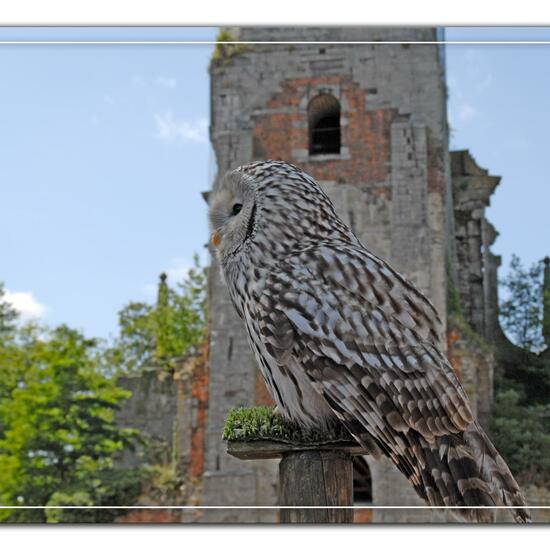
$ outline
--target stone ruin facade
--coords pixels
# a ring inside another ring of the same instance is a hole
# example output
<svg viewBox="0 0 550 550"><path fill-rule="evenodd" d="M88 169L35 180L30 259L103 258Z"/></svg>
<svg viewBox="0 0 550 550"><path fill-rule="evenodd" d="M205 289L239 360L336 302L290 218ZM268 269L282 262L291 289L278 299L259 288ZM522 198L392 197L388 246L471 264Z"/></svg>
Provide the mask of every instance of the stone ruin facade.
<svg viewBox="0 0 550 550"><path fill-rule="evenodd" d="M146 464L155 467L158 473L145 488L136 504L145 506L200 505L202 501L202 478L204 474L205 430L209 401L208 390L207 345L203 350L196 355L175 362L173 369L167 370L152 369L136 376L122 378L119 383L122 388L130 391L132 395L116 414L116 424L138 430L147 438L147 444L135 450L126 450L119 459L119 466L132 467ZM188 510L151 508L132 510L116 519L122 523L176 523L201 521L201 510Z"/></svg>
<svg viewBox="0 0 550 550"><path fill-rule="evenodd" d="M501 259L489 250L497 235L484 213L500 178L479 167L468 150L449 152L444 47L433 43L411 45L405 42L431 42L443 39L436 28L257 28L227 28L231 39L245 41L310 41L318 44L274 44L218 45L211 66L211 117L210 134L220 176L239 165L260 159L283 159L312 174L332 198L338 213L367 247L403 273L431 298L447 327L441 342L470 397L480 422L486 425L491 415L494 359L491 346L500 330L498 323L497 269ZM233 308L213 257L209 283L209 341L206 356L176 371L175 380L154 379L144 395L143 382L128 381L135 393L126 410L124 424L140 427L165 442L164 464L177 464L187 488L159 502L213 506L275 506L277 502L277 461L240 461L227 454L221 435L227 412L234 407L272 403L248 345L244 328ZM416 506L424 504L389 460L374 461L368 458L370 504L382 506ZM127 516L121 521L276 522L276 509L225 509L158 513L156 520L145 512ZM379 509L357 511L356 522L441 522L450 519L443 513L422 509ZM345 41L366 41L370 44L349 44ZM143 502L154 502L150 494Z"/></svg>
<svg viewBox="0 0 550 550"><path fill-rule="evenodd" d="M431 298L447 326L446 345L459 374L468 390L483 423L490 413L493 364L485 349L448 313L451 289L458 293L467 321L485 336L496 319L496 258L488 250L495 234L483 211L498 180L479 167L467 151L449 153L444 49L438 44L387 44L383 42L437 41L442 35L437 29L347 28L242 28L228 30L232 37L243 41L319 41L327 44L250 44L235 48L221 46L211 68L211 138L221 176L227 170L258 159L280 159L292 162L315 177L331 197L339 214L368 248L405 274ZM207 422L205 472L203 484L204 503L219 504L276 504L276 465L241 462L227 455L220 434L228 408L266 402L266 392L246 340L244 329L231 304L215 265L210 278L210 402ZM414 505L423 504L389 460L369 461L373 505ZM376 510L357 519L364 521L442 521L445 515L423 510ZM224 510L216 514L215 520L267 521L276 519L275 511ZM374 43L358 45L344 41L366 41Z"/></svg>

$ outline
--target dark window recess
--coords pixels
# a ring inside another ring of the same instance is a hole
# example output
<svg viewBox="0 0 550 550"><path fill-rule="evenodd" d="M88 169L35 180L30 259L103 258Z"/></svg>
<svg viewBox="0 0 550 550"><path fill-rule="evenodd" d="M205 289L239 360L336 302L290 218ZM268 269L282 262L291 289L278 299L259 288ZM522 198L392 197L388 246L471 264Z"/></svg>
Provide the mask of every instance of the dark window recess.
<svg viewBox="0 0 550 550"><path fill-rule="evenodd" d="M353 457L353 486L354 502L372 502L372 480L369 467L365 459L361 456Z"/></svg>
<svg viewBox="0 0 550 550"><path fill-rule="evenodd" d="M309 152L311 155L324 154L339 154L341 145L340 110L340 104L336 98L329 94L320 94L311 101L308 108L309 130Z"/></svg>

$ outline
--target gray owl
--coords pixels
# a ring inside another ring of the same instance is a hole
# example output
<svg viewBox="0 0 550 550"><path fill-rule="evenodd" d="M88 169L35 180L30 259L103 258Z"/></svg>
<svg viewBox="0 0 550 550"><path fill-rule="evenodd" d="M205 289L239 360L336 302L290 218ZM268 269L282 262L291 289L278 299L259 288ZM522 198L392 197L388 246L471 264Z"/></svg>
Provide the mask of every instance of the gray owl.
<svg viewBox="0 0 550 550"><path fill-rule="evenodd" d="M233 304L246 327L249 341L267 385L282 415L304 427L321 429L339 421L375 458L386 454L428 505L477 507L507 505L517 522L529 522L525 501L510 470L472 414L470 403L438 341L443 329L434 306L412 283L366 249L337 215L331 201L313 178L286 162L268 161L248 164L228 173L215 187L209 201L212 239ZM460 509L459 513L469 521L492 521L494 511L481 508Z"/></svg>

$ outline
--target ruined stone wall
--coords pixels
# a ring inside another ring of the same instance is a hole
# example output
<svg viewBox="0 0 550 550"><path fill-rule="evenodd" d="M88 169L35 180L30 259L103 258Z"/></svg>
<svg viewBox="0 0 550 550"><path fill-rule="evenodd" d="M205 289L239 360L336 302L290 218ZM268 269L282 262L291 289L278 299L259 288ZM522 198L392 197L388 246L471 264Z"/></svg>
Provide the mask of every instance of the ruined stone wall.
<svg viewBox="0 0 550 550"><path fill-rule="evenodd" d="M120 464L125 467L131 467L143 464L167 464L171 462L172 458L175 423L177 415L177 388L170 375L152 371L145 373L138 377L129 377L120 379L118 385L131 392L131 396L116 413L115 418L117 425L136 429L147 435L148 443L146 448L142 447L136 452L126 450L120 458Z"/></svg>
<svg viewBox="0 0 550 550"><path fill-rule="evenodd" d="M451 152L452 183L455 225L457 289L460 296L460 305L462 313L476 331L490 341L494 342L499 329L498 320L497 269L500 264L500 257L493 254L490 249L498 234L486 217L485 210L490 203L490 198L500 181L500 177L489 175L488 170L479 167L468 150Z"/></svg>
<svg viewBox="0 0 550 550"><path fill-rule="evenodd" d="M173 371L153 370L143 372L141 376L120 379L119 385L131 391L132 395L115 415L118 426L138 429L149 443L134 452L127 451L118 459L121 466L150 465L157 471L137 501L138 505L200 505L202 501L202 479L205 463L205 439L206 417L209 404L207 350L206 344L199 355L176 362ZM180 510L145 509L132 511L116 520L122 523L175 523L200 521L203 512L199 510Z"/></svg>
<svg viewBox="0 0 550 550"><path fill-rule="evenodd" d="M492 345L481 335L474 330L461 314L455 312L448 315L448 329L447 336L448 342L447 351L448 357L458 378L469 396L473 413L485 429L489 428L492 413L493 397L493 379L496 360Z"/></svg>
<svg viewBox="0 0 550 550"><path fill-rule="evenodd" d="M490 198L500 181L500 177L490 175L487 169L480 168L468 150L451 151L451 168L453 199L455 252L453 271L455 278L451 283L456 296L452 305L447 334L449 359L471 400L474 412L482 425L488 428L492 412L493 398L493 378L496 361L493 345L501 331L498 320L498 294L497 271L501 258L493 254L490 248L498 234L486 217L486 208L490 203Z"/></svg>
<svg viewBox="0 0 550 550"><path fill-rule="evenodd" d="M448 290L454 287L447 277L449 272L455 276L462 317L455 312L449 317L446 339L450 360L472 399L473 406L483 425L491 415L493 358L468 325L489 338L496 329L496 269L499 261L488 249L496 236L483 211L497 179L478 167L467 152L453 153L452 171L447 147L446 92L440 47L378 44L283 45L240 46L221 53L211 67L211 136L220 175L237 165L263 158L278 158L290 161L313 175L330 195L339 214L368 248L393 264L431 297L446 323ZM179 475L192 483L168 495L154 489L143 495L141 503L182 503L233 506L275 505L277 500L277 461L240 461L228 455L220 435L229 408L272 403L249 348L241 319L237 317L213 259L209 282L209 363L182 363L171 378L157 375L122 381L135 394L118 416L120 425L134 426L152 435L157 463L180 468ZM291 29L231 29L241 40L434 40L436 29ZM341 104L342 147L339 154L309 155L307 106L313 97L322 92L334 95ZM195 512L133 512L119 521L276 522L276 510L226 509ZM388 460L370 460L374 505L423 505L408 483ZM402 510L380 509L356 512L356 522L439 522L449 520L447 514L414 509ZM143 458L125 456L126 464L141 462Z"/></svg>
<svg viewBox="0 0 550 550"><path fill-rule="evenodd" d="M438 47L377 44L360 45L333 44L329 45L242 46L227 56L221 55L211 68L212 104L211 136L220 174L240 164L263 158L279 158L292 162L313 175L331 197L339 214L368 248L401 270L431 297L447 326L445 344L451 363L471 399L474 412L486 427L491 415L494 357L489 344L498 332L496 274L500 259L489 250L497 234L485 216L485 209L499 179L478 166L468 151L453 152L449 161L445 107L446 97L441 51ZM209 282L209 357L180 363L173 376L157 372L120 382L134 394L117 416L118 424L137 428L151 435L152 444L147 453L127 454L120 459L126 466L146 462L163 465L165 478L144 493L139 504L275 505L277 501L277 461L240 461L228 455L220 435L229 408L272 403L248 346L241 320L237 317L213 259ZM242 40L434 40L434 29L259 29L233 29ZM311 99L321 92L333 94L341 104L342 147L339 155L309 155L307 107ZM157 510L135 511L120 518L120 522L276 522L276 510L227 509L189 512ZM413 506L425 505L389 460L374 461L368 457L375 506ZM355 522L439 522L451 520L449 514L411 508L356 511ZM548 495L531 487L528 500L547 504ZM162 489L175 478L186 480L174 491ZM447 299L456 290L456 304Z"/></svg>
<svg viewBox="0 0 550 550"><path fill-rule="evenodd" d="M430 296L446 322L446 257L449 246L450 177L447 142L446 93L440 49L434 45L381 44L248 45L222 51L211 67L211 138L217 159L219 173L256 159L277 158L292 162L314 176L331 196L338 212L368 248L394 265ZM274 504L276 500L276 465L245 463L228 456L219 435L229 408L263 402L266 398L240 319L236 316L214 262L210 282L210 408L208 417L206 471L204 478L205 504ZM330 41L435 40L436 29L337 28L244 28L231 30L235 38L246 40L324 40ZM341 149L339 154L309 155L307 105L318 93L330 93L339 100L341 108ZM407 480L394 476L393 465L383 462L377 464L374 493L391 494L398 500L408 492ZM274 512L223 511L215 515L218 520L273 521ZM374 512L373 521L392 521L404 516L400 510L381 514ZM392 493L385 493L384 484L391 478ZM409 499L421 503L414 493Z"/></svg>

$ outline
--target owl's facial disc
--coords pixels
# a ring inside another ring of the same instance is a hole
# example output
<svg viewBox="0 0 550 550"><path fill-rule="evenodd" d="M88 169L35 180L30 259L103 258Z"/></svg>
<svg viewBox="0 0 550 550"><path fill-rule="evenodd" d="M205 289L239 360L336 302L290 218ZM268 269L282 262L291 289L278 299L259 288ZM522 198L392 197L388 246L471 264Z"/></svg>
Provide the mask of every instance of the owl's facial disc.
<svg viewBox="0 0 550 550"><path fill-rule="evenodd" d="M212 231L211 242L222 259L232 253L236 252L251 235L253 231L255 222L255 199L253 185L251 181L240 173L231 173L223 179L221 183L215 188L210 198L210 207L209 211L210 223Z"/></svg>

